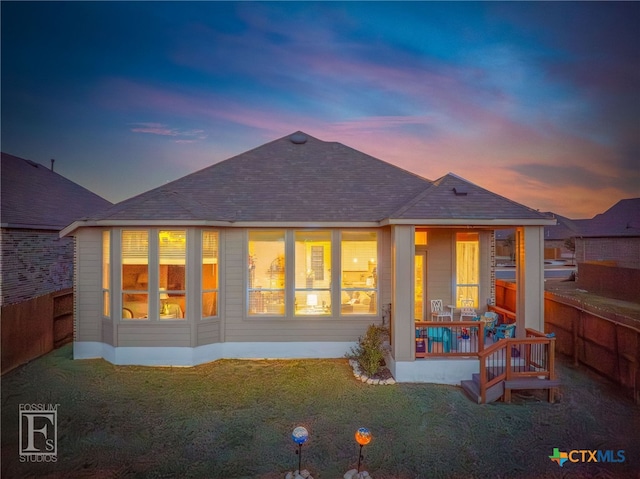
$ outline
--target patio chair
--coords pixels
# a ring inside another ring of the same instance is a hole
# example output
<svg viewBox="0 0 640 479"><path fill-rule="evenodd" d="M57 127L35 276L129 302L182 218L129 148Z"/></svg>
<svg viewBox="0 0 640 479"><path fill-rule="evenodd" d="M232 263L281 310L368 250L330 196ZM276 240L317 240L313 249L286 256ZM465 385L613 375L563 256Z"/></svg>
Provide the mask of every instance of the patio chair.
<svg viewBox="0 0 640 479"><path fill-rule="evenodd" d="M463 321L465 317L471 318L473 320L476 316L476 312L473 306L474 302L473 300L468 299L466 300L462 300L461 302L460 321Z"/></svg>
<svg viewBox="0 0 640 479"><path fill-rule="evenodd" d="M490 334L495 335L495 331L498 318L498 314L494 312L485 312L481 319L484 323L484 337L487 338Z"/></svg>
<svg viewBox="0 0 640 479"><path fill-rule="evenodd" d="M496 327L494 335L494 340L498 340L508 338L515 338L515 332L516 324L503 324Z"/></svg>
<svg viewBox="0 0 640 479"><path fill-rule="evenodd" d="M451 331L449 328L439 327L429 327L427 332L428 344L428 352L431 353L432 351L432 342L441 342L443 346L443 353L450 353L451 343Z"/></svg>
<svg viewBox="0 0 640 479"><path fill-rule="evenodd" d="M430 300L431 306L431 314L432 320L437 321L443 321L447 319L447 318L451 321L453 321L453 307L448 305L449 311L444 310L443 300L438 299L436 300Z"/></svg>

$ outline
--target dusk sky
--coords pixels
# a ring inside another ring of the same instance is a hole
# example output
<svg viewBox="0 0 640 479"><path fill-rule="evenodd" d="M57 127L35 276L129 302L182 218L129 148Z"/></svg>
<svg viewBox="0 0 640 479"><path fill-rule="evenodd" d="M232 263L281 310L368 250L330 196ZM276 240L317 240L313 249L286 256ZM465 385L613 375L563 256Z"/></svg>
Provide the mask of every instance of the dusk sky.
<svg viewBox="0 0 640 479"><path fill-rule="evenodd" d="M621 199L640 196L640 2L544 2L540 3L304 2L1 2L2 151L47 165L55 158L55 171L115 203L300 129L324 141L340 142L434 181L449 172L530 207L574 218L589 218L606 210Z"/></svg>

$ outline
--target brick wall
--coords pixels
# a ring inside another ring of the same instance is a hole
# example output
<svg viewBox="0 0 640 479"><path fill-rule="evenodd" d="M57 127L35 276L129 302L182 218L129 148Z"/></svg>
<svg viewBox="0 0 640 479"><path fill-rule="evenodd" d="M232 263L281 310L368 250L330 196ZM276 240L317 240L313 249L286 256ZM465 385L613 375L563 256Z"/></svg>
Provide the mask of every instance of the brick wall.
<svg viewBox="0 0 640 479"><path fill-rule="evenodd" d="M615 261L618 266L628 268L640 269L640 238L636 237L628 238L576 238L576 258L578 262L597 261Z"/></svg>
<svg viewBox="0 0 640 479"><path fill-rule="evenodd" d="M17 303L57 291L73 287L73 238L59 238L59 231L16 229L10 229L2 228L0 240L2 268L2 275L0 299L0 304L5 305Z"/></svg>
<svg viewBox="0 0 640 479"><path fill-rule="evenodd" d="M624 268L619 266L602 263L578 263L576 285L580 288L599 295L622 300L640 303L640 289L637 284L640 284L640 269L632 268Z"/></svg>

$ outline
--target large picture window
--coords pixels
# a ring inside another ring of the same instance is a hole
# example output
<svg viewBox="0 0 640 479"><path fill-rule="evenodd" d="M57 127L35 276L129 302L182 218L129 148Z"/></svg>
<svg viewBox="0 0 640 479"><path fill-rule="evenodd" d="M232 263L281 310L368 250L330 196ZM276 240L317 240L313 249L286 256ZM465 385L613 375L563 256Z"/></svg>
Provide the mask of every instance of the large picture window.
<svg viewBox="0 0 640 479"><path fill-rule="evenodd" d="M248 316L270 315L295 317L353 315L378 315L378 279L377 275L378 249L377 233L373 231L341 231L340 248L332 239L338 235L332 230L302 230L294 231L255 230L248 233ZM340 265L339 276L331 267L335 265ZM295 304L286 305L287 298ZM287 271L291 277L287 279Z"/></svg>
<svg viewBox="0 0 640 479"><path fill-rule="evenodd" d="M285 231L250 231L248 246L248 270L249 286L248 291L249 315L275 315L284 316L286 310L285 303L285 288L286 284L285 265Z"/></svg>
<svg viewBox="0 0 640 479"><path fill-rule="evenodd" d="M219 280L218 276L219 262L219 234L215 231L202 231L202 318L214 317L218 315L218 298Z"/></svg>
<svg viewBox="0 0 640 479"><path fill-rule="evenodd" d="M346 315L377 314L377 232L359 232L342 231L341 245L341 314Z"/></svg>
<svg viewBox="0 0 640 479"><path fill-rule="evenodd" d="M473 306L477 308L479 305L479 267L480 263L479 256L479 237L478 233L456 233L456 307L461 308L463 300L473 300Z"/></svg>
<svg viewBox="0 0 640 479"><path fill-rule="evenodd" d="M331 231L300 231L295 233L295 315L331 315L332 311L331 304Z"/></svg>
<svg viewBox="0 0 640 479"><path fill-rule="evenodd" d="M158 294L159 300L159 319L164 320L183 319L186 312L185 296L186 292L186 230L159 230L158 235L158 246L159 268L158 272L159 286Z"/></svg>
<svg viewBox="0 0 640 479"><path fill-rule="evenodd" d="M122 234L122 288L122 319L137 319L148 318L149 310L149 235L147 231L125 230Z"/></svg>

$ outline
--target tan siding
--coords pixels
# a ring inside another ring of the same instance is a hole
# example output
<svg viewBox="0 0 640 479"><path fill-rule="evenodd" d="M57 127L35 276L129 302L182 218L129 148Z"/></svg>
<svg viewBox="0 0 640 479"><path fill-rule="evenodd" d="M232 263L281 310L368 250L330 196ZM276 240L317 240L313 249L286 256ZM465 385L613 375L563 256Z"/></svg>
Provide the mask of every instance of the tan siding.
<svg viewBox="0 0 640 479"><path fill-rule="evenodd" d="M198 346L220 342L220 321L218 320L204 322L198 325L197 344Z"/></svg>
<svg viewBox="0 0 640 479"><path fill-rule="evenodd" d="M102 324L102 342L109 344L113 344L113 322L114 321L110 320L103 319Z"/></svg>
<svg viewBox="0 0 640 479"><path fill-rule="evenodd" d="M391 241L391 231L389 226L380 230L379 235L380 246L379 249L380 253L378 270L378 278L381 302L380 307L385 306L392 302L392 290Z"/></svg>
<svg viewBox="0 0 640 479"><path fill-rule="evenodd" d="M100 283L102 236L102 230L95 228L81 228L76 232L77 250L77 266L76 302L77 326L76 341L102 341L101 295L102 291Z"/></svg>
<svg viewBox="0 0 640 479"><path fill-rule="evenodd" d="M231 328L227 325L226 332L228 342L240 342L244 341L257 342L263 341L267 342L288 341L355 341L366 332L367 327L374 322L378 322L375 317L368 320L328 320L273 320L269 319L249 320L242 322L239 327Z"/></svg>
<svg viewBox="0 0 640 479"><path fill-rule="evenodd" d="M155 322L150 322L145 324L129 324L121 323L118 327L118 346L126 346L153 347L163 346L182 347L190 347L190 325L186 322L183 324L162 324Z"/></svg>
<svg viewBox="0 0 640 479"><path fill-rule="evenodd" d="M429 301L433 299L442 299L445 304L453 304L453 292L452 285L454 276L452 255L453 239L454 232L450 230L430 230L428 238L427 277L427 309L429 309Z"/></svg>
<svg viewBox="0 0 640 479"><path fill-rule="evenodd" d="M219 339L222 341L232 341L228 336L229 329L238 329L238 325L242 325L243 317L245 290L244 282L245 280L245 272L243 266L247 264L244 253L245 245L245 229L229 229L225 231L224 253L225 255L225 268L223 281L225 282L225 301L224 299L225 311L221 313L224 320L224 335ZM250 337L250 332L246 334Z"/></svg>

